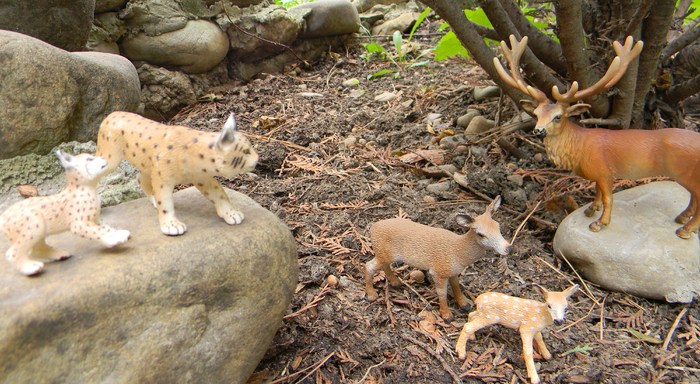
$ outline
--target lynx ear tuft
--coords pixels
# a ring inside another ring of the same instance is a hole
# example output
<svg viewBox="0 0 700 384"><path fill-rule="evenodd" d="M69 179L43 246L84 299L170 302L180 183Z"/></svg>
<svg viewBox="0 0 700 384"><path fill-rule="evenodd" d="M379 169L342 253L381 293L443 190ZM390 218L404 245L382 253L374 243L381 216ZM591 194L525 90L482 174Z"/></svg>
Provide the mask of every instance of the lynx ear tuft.
<svg viewBox="0 0 700 384"><path fill-rule="evenodd" d="M55 153L61 164L65 169L69 169L73 168L71 162L73 158L73 156L61 150L57 150Z"/></svg>
<svg viewBox="0 0 700 384"><path fill-rule="evenodd" d="M237 132L236 127L236 122L235 117L232 112L223 127L221 133L217 142L217 148L221 149L222 148L230 144L235 142L236 138L235 133Z"/></svg>

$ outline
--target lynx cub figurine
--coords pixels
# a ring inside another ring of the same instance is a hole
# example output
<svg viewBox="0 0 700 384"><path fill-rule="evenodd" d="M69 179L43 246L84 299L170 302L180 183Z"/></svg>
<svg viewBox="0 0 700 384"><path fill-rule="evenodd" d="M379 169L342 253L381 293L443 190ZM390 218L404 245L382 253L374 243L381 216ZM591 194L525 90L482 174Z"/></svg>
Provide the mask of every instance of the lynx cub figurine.
<svg viewBox="0 0 700 384"><path fill-rule="evenodd" d="M104 172L108 164L104 159L87 154L73 156L57 150L56 154L66 171L67 187L57 195L30 197L11 206L0 217L0 227L10 241L10 246L6 253L6 258L24 275L34 275L42 272L44 265L43 261L31 260L30 256L47 262L65 260L71 256L69 252L51 247L45 241L46 236L68 230L87 239L101 241L106 247L113 247L127 241L131 234L126 230L117 230L105 225L99 225L100 203L95 187L100 177Z"/></svg>
<svg viewBox="0 0 700 384"><path fill-rule="evenodd" d="M139 183L158 211L158 217L161 230L165 235L182 235L186 230L186 225L176 218L172 194L175 186L184 183L193 183L198 190L214 204L218 215L228 224L240 224L244 218L243 213L234 207L215 176L230 178L238 174L252 171L257 163L258 155L245 137L236 130L236 122L232 113L227 120L220 134L199 131L181 126L167 126L128 112L113 112L104 119L100 127L97 144L97 155L105 158L108 163L108 172L116 168L121 160L125 159L140 171Z"/></svg>

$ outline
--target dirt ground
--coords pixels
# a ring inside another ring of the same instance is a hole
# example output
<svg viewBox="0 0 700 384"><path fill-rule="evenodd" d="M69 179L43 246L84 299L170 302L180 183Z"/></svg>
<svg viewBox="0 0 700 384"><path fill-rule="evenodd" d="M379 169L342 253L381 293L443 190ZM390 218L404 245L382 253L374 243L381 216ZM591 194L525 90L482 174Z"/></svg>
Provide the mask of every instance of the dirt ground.
<svg viewBox="0 0 700 384"><path fill-rule="evenodd" d="M247 194L288 224L299 244L299 284L286 318L250 383L369 383L528 382L518 333L496 325L478 332L475 341L468 343L467 361L459 361L453 349L470 308L460 309L450 300L455 319L449 324L439 317L436 295L431 282L411 282L408 266L394 266L404 285L388 289L381 274L374 279L381 297L373 303L366 300L362 282L365 263L373 256L367 230L374 221L397 216L463 233L453 216L460 210L480 214L493 196L503 195L503 206L495 216L508 240L538 201L542 203L517 236L512 254L502 257L493 253L468 268L459 279L470 299L487 289L540 300L538 291L529 284L538 283L551 289L562 289L574 282L582 284L564 260L552 254L551 241L556 227L572 204L582 205L593 198L590 183L555 169L545 156L541 141L526 131L488 133L471 138L467 146L440 148L440 138L464 132L454 122L471 107L504 123L515 114L512 102L497 97L476 103L470 90L475 86L492 84L480 69L466 60L450 60L412 68L382 60L367 61L360 57L362 47L354 46L341 53L332 53L307 69L297 68L283 74L265 75L247 84L232 84L212 90L211 98L180 112L172 122L215 131L231 110L237 114L239 129L249 134L261 157L255 174L230 181L229 186ZM537 362L541 380L555 383L700 382L700 311L696 305L673 305L602 290L585 281L591 295L580 292L573 298L563 325L551 327L544 339L554 358ZM467 180L460 184L434 167L441 164L453 165ZM384 68L397 73L368 81L367 76ZM341 82L355 77L361 81L358 87L343 87ZM388 91L397 98L378 102L374 97Z"/></svg>

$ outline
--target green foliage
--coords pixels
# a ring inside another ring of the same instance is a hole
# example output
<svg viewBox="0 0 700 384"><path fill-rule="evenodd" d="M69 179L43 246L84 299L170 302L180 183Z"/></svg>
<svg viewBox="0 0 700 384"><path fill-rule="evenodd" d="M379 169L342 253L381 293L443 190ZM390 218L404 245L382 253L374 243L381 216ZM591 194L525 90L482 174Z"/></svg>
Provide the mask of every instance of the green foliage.
<svg viewBox="0 0 700 384"><path fill-rule="evenodd" d="M449 58L455 57L459 57L468 58L469 56L468 52L461 43L453 31L449 31L441 38L436 46L433 51L435 55L434 59L438 61L445 60Z"/></svg>
<svg viewBox="0 0 700 384"><path fill-rule="evenodd" d="M573 353L578 353L586 355L590 355L590 353L593 349L594 348L588 345L580 345L578 346L577 346L572 349L566 351L559 355L562 357L566 356Z"/></svg>
<svg viewBox="0 0 700 384"><path fill-rule="evenodd" d="M683 21L684 24L688 24L692 23L697 19L700 17L700 0L693 0L690 7L689 6L688 12ZM676 6L678 6L681 0L677 0Z"/></svg>
<svg viewBox="0 0 700 384"><path fill-rule="evenodd" d="M275 4L279 6L284 6L282 7L289 8L298 5L311 2L315 1L313 0L275 0Z"/></svg>

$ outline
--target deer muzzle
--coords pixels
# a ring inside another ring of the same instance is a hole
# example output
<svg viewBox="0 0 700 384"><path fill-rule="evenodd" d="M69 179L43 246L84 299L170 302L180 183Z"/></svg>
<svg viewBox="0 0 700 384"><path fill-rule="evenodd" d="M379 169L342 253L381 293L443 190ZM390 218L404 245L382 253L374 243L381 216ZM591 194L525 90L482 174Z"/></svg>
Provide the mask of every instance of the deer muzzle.
<svg viewBox="0 0 700 384"><path fill-rule="evenodd" d="M544 127L538 127L540 126L533 128L533 133L538 137L543 138L545 137L547 133Z"/></svg>

